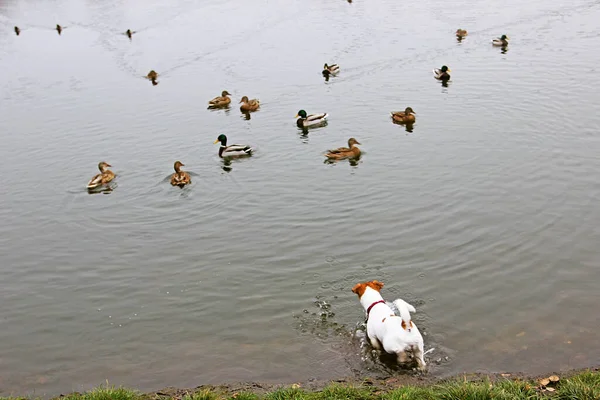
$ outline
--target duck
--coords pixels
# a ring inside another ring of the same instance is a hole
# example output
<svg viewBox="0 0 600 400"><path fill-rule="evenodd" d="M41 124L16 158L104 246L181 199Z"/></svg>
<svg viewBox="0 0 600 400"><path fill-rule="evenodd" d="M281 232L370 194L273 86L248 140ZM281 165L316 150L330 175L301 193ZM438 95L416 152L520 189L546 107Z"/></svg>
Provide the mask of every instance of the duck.
<svg viewBox="0 0 600 400"><path fill-rule="evenodd" d="M312 114L308 115L305 110L299 110L296 116L297 120L297 126L303 128L301 127L306 127L318 125L327 121L328 115L327 113Z"/></svg>
<svg viewBox="0 0 600 400"><path fill-rule="evenodd" d="M399 123L414 123L415 121L415 114L414 110L410 107L405 107L407 108L403 111L397 111L391 112L391 116L394 122Z"/></svg>
<svg viewBox="0 0 600 400"><path fill-rule="evenodd" d="M215 108L228 106L230 104L231 100L228 96L232 95L226 90L222 91L221 96L216 97L211 100L208 102L209 106L209 108Z"/></svg>
<svg viewBox="0 0 600 400"><path fill-rule="evenodd" d="M329 64L325 63L323 69L322 74L327 78L331 75L336 75L340 72L340 68L338 64L327 65Z"/></svg>
<svg viewBox="0 0 600 400"><path fill-rule="evenodd" d="M456 35L458 38L462 38L468 35L468 34L467 30L461 29L457 29L456 34Z"/></svg>
<svg viewBox="0 0 600 400"><path fill-rule="evenodd" d="M98 169L100 170L100 174L95 175L87 184L87 189L95 189L104 186L108 184L115 178L115 174L111 171L106 168L113 166L103 161L98 164Z"/></svg>
<svg viewBox="0 0 600 400"><path fill-rule="evenodd" d="M129 30L131 29L127 29L127 32L126 30L125 35L127 35L129 39L131 39L133 34L137 32L133 31Z"/></svg>
<svg viewBox="0 0 600 400"><path fill-rule="evenodd" d="M63 29L58 23L56 26L56 29L59 35L60 35Z"/></svg>
<svg viewBox="0 0 600 400"><path fill-rule="evenodd" d="M452 71L445 65L444 65L439 69L437 68L433 70L434 76L436 79L446 81L450 79L450 74L448 73Z"/></svg>
<svg viewBox="0 0 600 400"><path fill-rule="evenodd" d="M495 46L501 46L503 47L508 45L508 40L509 38L505 35L503 35L499 38L492 39L492 44Z"/></svg>
<svg viewBox="0 0 600 400"><path fill-rule="evenodd" d="M251 156L253 149L251 146L247 145L234 144L227 146L227 138L225 134L220 134L213 144L221 143L218 154L220 158L233 157Z"/></svg>
<svg viewBox="0 0 600 400"><path fill-rule="evenodd" d="M150 80L155 87L158 83L157 79L158 75L157 72L153 70L152 70L145 76Z"/></svg>
<svg viewBox="0 0 600 400"><path fill-rule="evenodd" d="M19 36L21 31L19 27L15 26L14 29L15 32L17 36Z"/></svg>
<svg viewBox="0 0 600 400"><path fill-rule="evenodd" d="M260 107L260 103L258 99L253 99L249 100L247 96L243 96L240 102L242 105L240 106L240 110L244 112L247 111L255 111Z"/></svg>
<svg viewBox="0 0 600 400"><path fill-rule="evenodd" d="M185 165L179 161L174 162L174 167L175 173L171 177L170 182L172 186L178 186L181 188L187 185L192 183L191 178L188 172L181 171L181 167Z"/></svg>
<svg viewBox="0 0 600 400"><path fill-rule="evenodd" d="M328 151L325 156L330 159L339 159L354 158L358 158L361 154L360 148L356 146L362 144L354 138L350 138L348 141L348 147L341 147L337 149L329 150Z"/></svg>

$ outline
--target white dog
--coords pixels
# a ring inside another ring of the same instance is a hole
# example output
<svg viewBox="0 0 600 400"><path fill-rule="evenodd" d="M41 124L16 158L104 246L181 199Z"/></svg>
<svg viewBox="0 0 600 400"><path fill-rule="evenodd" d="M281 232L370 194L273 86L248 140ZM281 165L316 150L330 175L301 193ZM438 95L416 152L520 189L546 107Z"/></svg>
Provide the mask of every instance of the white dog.
<svg viewBox="0 0 600 400"><path fill-rule="evenodd" d="M358 295L361 303L367 313L367 334L373 347L377 350L382 349L391 354L396 354L398 363L403 364L409 363L411 353L421 371L426 371L426 364L424 360L424 350L423 339L417 327L411 320L410 311L415 312L415 308L403 300L398 299L393 302L400 312L400 317L396 316L392 309L387 305L379 293L384 284L376 280L357 284L351 290Z"/></svg>

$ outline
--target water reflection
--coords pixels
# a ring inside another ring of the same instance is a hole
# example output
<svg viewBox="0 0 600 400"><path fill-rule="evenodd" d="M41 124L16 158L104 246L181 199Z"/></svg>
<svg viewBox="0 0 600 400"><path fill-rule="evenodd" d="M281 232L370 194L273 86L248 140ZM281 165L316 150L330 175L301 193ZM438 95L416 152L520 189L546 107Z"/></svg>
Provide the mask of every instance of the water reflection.
<svg viewBox="0 0 600 400"><path fill-rule="evenodd" d="M413 132L414 122L406 123L402 123L392 120L392 121L395 125L399 125L404 127L406 131L406 132L411 133Z"/></svg>
<svg viewBox="0 0 600 400"><path fill-rule="evenodd" d="M228 173L232 171L232 165L231 167L232 162L231 159L223 159L222 162L222 167L220 168L224 169L222 170Z"/></svg>
<svg viewBox="0 0 600 400"><path fill-rule="evenodd" d="M501 47L501 54L506 54L508 50L508 47L505 45Z"/></svg>
<svg viewBox="0 0 600 400"><path fill-rule="evenodd" d="M241 116L242 119L246 120L250 120L251 118L251 112L247 111L240 110L242 115Z"/></svg>
<svg viewBox="0 0 600 400"><path fill-rule="evenodd" d="M224 106L219 106L221 107L215 106L208 106L207 109L208 110L212 112L224 112L228 116L231 111L231 107L228 105Z"/></svg>
<svg viewBox="0 0 600 400"><path fill-rule="evenodd" d="M359 154L358 156L350 158L338 159L327 158L324 160L324 164L331 165L335 165L342 162L348 162L350 166L355 167L357 167L362 157L362 154Z"/></svg>
<svg viewBox="0 0 600 400"><path fill-rule="evenodd" d="M112 182L107 185L91 189L86 189L89 195L98 194L110 194L117 186L116 182Z"/></svg>

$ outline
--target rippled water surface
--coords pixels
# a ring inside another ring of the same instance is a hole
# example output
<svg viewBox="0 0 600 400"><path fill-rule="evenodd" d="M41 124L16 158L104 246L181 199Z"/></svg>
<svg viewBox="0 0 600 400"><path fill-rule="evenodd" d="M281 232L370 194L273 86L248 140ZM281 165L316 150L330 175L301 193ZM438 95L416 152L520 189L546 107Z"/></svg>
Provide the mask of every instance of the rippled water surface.
<svg viewBox="0 0 600 400"><path fill-rule="evenodd" d="M600 272L600 165L599 2L497 1L467 2L372 0L145 1L5 0L0 3L0 221L0 393L51 395L110 382L144 389L246 380L288 382L344 376L362 372L389 373L384 367L365 360L351 336L364 314L351 288L358 280L378 279L386 283L384 298L402 297L417 306L416 321L424 332L431 374L442 376L465 371L521 371L534 373L600 364L600 340L597 334ZM253 157L224 165L213 142L219 133L258 149ZM323 151L344 145L350 136L363 143L360 163L323 164ZM83 188L104 159L118 175L113 193L90 195ZM296 128L294 116L299 109L330 114L329 124L306 134ZM178 159L193 173L193 185L180 191L165 180ZM412 132L391 123L388 112L410 106L418 113ZM234 95L230 111L208 111L205 103L225 89ZM245 118L236 104L243 95L261 99L261 110ZM430 71L444 63L453 70L448 88L433 79ZM326 83L320 73L324 62L340 63L341 73ZM504 33L511 38L507 52L491 46L490 39ZM157 87L142 78L153 68L160 74ZM459 44L453 34L458 27L469 29L469 36ZM128 27L136 32L131 42L123 33ZM60 37L53 28L58 22L65 27Z"/></svg>

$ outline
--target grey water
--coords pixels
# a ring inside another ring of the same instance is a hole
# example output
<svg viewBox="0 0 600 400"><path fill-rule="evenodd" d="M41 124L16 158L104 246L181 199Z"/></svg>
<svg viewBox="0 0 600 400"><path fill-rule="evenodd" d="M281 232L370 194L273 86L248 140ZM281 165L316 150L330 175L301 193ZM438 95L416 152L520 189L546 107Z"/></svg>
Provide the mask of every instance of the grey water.
<svg viewBox="0 0 600 400"><path fill-rule="evenodd" d="M106 382L142 389L240 381L290 382L332 378L365 372L388 373L363 361L351 333L365 315L351 289L356 282L378 278L386 284L381 294L390 301L399 296L416 305L415 320L425 335L430 375L445 376L467 371L540 373L599 365L600 247L600 82L600 1L565 2L498 0L481 1L311 0L46 1L2 0L0 6L0 394L51 395L90 388ZM84 188L102 160L111 163L117 176L113 192L89 195ZM223 132L231 142L254 145L254 157L223 163L213 142ZM360 162L324 164L324 151L345 145L350 136L363 143ZM328 125L302 133L294 124L297 110L330 113ZM165 181L178 159L194 174L192 185L182 190ZM388 112L409 106L417 112L416 124L409 129L392 123ZM233 94L230 110L208 111L205 106L224 89ZM238 101L244 95L261 100L261 109L248 117L239 112ZM446 88L433 79L431 70L446 64L453 76ZM326 82L320 74L324 62L340 64L341 73ZM490 42L503 33L511 39L505 52ZM152 68L159 73L158 86L143 78ZM453 33L458 27L470 31L460 43ZM131 41L122 32L135 30Z"/></svg>

